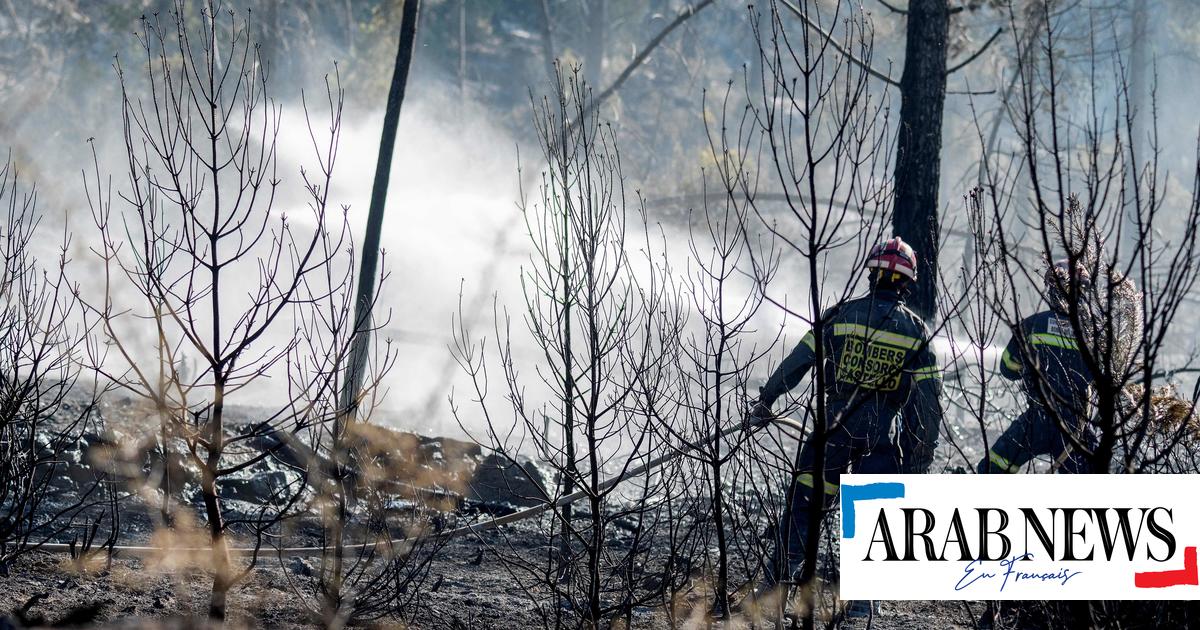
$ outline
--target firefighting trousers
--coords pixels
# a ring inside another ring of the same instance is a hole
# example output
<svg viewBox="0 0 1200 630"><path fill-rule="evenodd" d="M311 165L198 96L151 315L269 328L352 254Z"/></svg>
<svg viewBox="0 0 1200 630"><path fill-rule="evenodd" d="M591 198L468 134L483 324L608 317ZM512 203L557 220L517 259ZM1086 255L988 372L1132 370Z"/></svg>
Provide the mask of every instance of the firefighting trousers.
<svg viewBox="0 0 1200 630"><path fill-rule="evenodd" d="M1054 456L1058 472L1073 474L1087 472L1087 461L1084 453L1073 445L1065 430L1069 427L1085 445L1092 442L1090 435L1081 429L1081 420L1076 417L1061 418L1066 422L1060 422L1060 414L1053 413L1035 403L1017 418L991 446L988 453L977 465L977 473L1017 473L1035 457L1045 455Z"/></svg>
<svg viewBox="0 0 1200 630"><path fill-rule="evenodd" d="M827 510L832 506L837 496L840 485L840 476L849 470L864 474L894 474L899 472L899 454L889 435L891 420L881 424L879 417L869 413L868 418L849 419L843 427L830 434L825 446L824 471L821 494L825 498L818 509ZM808 440L801 448L798 459L797 472L789 487L784 513L775 528L775 550L765 579L772 583L795 577L802 566L809 537L809 521L814 493L817 447Z"/></svg>

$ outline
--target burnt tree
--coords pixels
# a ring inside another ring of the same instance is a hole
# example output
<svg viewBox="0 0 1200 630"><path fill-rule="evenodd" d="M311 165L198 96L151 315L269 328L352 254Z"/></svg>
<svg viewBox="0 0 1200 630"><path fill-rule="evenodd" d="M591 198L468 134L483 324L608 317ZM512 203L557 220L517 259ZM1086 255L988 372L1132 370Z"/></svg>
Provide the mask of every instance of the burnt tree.
<svg viewBox="0 0 1200 630"><path fill-rule="evenodd" d="M947 42L950 10L947 0L913 0L909 3L905 64L900 82L901 110L894 178L895 194L893 221L895 233L911 244L921 258L920 276L909 300L911 307L927 321L933 319L937 294L939 231L938 202L943 113L946 90Z"/></svg>

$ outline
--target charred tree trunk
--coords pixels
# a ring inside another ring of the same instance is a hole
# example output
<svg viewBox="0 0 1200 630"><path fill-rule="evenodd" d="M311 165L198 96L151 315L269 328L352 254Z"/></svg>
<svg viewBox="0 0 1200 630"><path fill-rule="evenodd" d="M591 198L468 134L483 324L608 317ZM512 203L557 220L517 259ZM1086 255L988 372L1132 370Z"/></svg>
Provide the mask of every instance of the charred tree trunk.
<svg viewBox="0 0 1200 630"><path fill-rule="evenodd" d="M349 366L339 401L345 419L352 419L357 409L357 399L369 350L371 319L370 309L374 301L383 216L399 119L415 42L420 0L406 0L403 9L397 53L388 97L367 222L366 235L358 277L358 287L354 319L355 327ZM334 431L340 433L341 427Z"/></svg>
<svg viewBox="0 0 1200 630"><path fill-rule="evenodd" d="M327 556L322 560L322 579L329 575L329 582L324 584L323 615L327 625L334 626L340 614L343 601L343 578L345 557L343 535L348 512L347 504L354 499L352 483L347 483L352 453L347 452L344 442L347 426L357 415L360 391L367 365L373 324L371 310L374 303L382 224L401 107L403 102L416 39L420 0L406 0L403 7L397 52L386 107L358 278L350 355L338 402L340 412L335 422L332 439L336 470L331 481L334 489L336 514L332 524L332 567L327 571Z"/></svg>
<svg viewBox="0 0 1200 630"><path fill-rule="evenodd" d="M921 260L919 279L910 298L911 307L928 322L936 315L938 275L940 154L945 93L949 9L947 0L912 0L909 5L905 65L900 83L901 111L895 173L895 201L893 222L895 233L911 244Z"/></svg>

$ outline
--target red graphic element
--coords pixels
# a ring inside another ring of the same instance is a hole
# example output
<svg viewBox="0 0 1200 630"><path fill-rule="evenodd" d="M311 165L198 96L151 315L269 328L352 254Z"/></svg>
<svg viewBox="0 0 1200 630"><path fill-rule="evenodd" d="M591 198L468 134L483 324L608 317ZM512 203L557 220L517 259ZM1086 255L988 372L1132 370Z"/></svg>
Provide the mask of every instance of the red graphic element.
<svg viewBox="0 0 1200 630"><path fill-rule="evenodd" d="M1152 572L1136 572L1134 578L1135 586L1139 588L1161 588L1179 585L1200 585L1200 572L1198 568L1196 547L1186 547L1184 551L1184 569Z"/></svg>

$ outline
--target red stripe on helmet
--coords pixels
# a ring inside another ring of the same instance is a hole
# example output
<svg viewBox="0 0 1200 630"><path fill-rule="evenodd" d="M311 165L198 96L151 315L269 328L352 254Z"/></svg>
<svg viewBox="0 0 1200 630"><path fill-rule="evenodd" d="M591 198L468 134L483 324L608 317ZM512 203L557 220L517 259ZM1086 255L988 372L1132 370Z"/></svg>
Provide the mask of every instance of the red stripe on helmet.
<svg viewBox="0 0 1200 630"><path fill-rule="evenodd" d="M917 265L915 253L913 249L899 237L893 237L887 241L874 246L865 261L865 268L884 268L899 273L912 279L916 279Z"/></svg>

